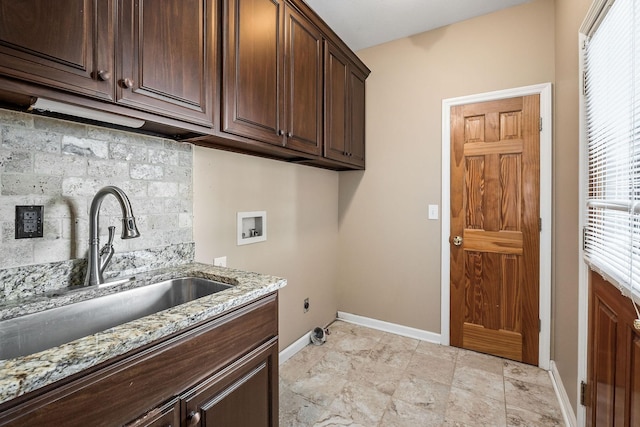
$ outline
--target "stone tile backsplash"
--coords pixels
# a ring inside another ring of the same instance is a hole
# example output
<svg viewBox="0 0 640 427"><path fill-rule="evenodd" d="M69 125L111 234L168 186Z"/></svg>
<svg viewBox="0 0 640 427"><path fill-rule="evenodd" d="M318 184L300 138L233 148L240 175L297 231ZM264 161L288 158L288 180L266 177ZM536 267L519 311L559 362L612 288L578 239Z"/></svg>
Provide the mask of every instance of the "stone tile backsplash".
<svg viewBox="0 0 640 427"><path fill-rule="evenodd" d="M94 195L103 186L114 185L123 189L130 199L141 237L129 240L120 240L120 210L113 197L105 198L100 212L101 242L106 241L107 227L114 224L117 228L114 243L116 254L153 249L193 242L192 229L193 198L192 183L192 145L171 140L23 113L0 109L0 270L33 265L62 262L85 258L88 247L88 210ZM44 205L44 238L15 239L15 205ZM0 271L4 282L11 279ZM0 302L5 298L0 291Z"/></svg>

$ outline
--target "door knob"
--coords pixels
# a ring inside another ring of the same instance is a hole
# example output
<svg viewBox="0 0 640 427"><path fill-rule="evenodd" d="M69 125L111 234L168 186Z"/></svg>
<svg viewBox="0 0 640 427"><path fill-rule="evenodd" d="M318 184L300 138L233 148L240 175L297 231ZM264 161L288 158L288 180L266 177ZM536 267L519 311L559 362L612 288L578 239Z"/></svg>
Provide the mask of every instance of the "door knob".
<svg viewBox="0 0 640 427"><path fill-rule="evenodd" d="M463 240L464 239L460 236L455 236L452 241L455 246L460 246L462 244Z"/></svg>
<svg viewBox="0 0 640 427"><path fill-rule="evenodd" d="M106 81L110 80L111 76L111 74L109 71L103 70L99 70L97 73L98 78L102 81Z"/></svg>
<svg viewBox="0 0 640 427"><path fill-rule="evenodd" d="M125 88L132 88L134 84L133 80L129 78L125 78L120 80L121 85Z"/></svg>
<svg viewBox="0 0 640 427"><path fill-rule="evenodd" d="M188 426L194 426L198 424L201 418L201 416L199 412L192 411L187 415Z"/></svg>

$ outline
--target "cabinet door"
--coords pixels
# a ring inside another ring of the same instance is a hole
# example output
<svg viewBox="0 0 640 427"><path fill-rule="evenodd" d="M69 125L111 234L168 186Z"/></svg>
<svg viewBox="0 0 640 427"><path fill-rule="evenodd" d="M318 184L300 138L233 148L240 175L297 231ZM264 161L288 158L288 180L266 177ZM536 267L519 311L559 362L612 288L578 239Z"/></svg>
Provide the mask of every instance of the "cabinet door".
<svg viewBox="0 0 640 427"><path fill-rule="evenodd" d="M280 52L282 0L226 0L224 13L225 29L223 44L222 109L222 128L224 132L251 138L277 145L284 145L285 136L281 114L282 106L279 81L282 65L282 56Z"/></svg>
<svg viewBox="0 0 640 427"><path fill-rule="evenodd" d="M250 427L272 427L278 425L278 364L277 339L273 339L206 381L183 397L184 401L184 409L183 413L188 425L199 425L203 427L219 426Z"/></svg>
<svg viewBox="0 0 640 427"><path fill-rule="evenodd" d="M323 41L322 34L313 24L287 4L285 4L285 43L284 104L286 143L287 147L310 154L320 155L322 136L322 108L323 104L322 95L322 65L323 58L322 53Z"/></svg>
<svg viewBox="0 0 640 427"><path fill-rule="evenodd" d="M324 156L330 159L345 162L349 161L348 144L349 127L348 118L349 107L348 102L349 68L348 61L341 52L327 41L325 47L325 133Z"/></svg>
<svg viewBox="0 0 640 427"><path fill-rule="evenodd" d="M330 43L326 41L325 48L325 124L324 157L364 168L365 156L365 76L352 64L342 52Z"/></svg>
<svg viewBox="0 0 640 427"><path fill-rule="evenodd" d="M364 168L365 164L365 83L366 77L354 67L350 67L349 96L350 126L349 155L348 162Z"/></svg>
<svg viewBox="0 0 640 427"><path fill-rule="evenodd" d="M216 19L215 0L120 0L119 33L121 60L118 74L117 103L207 126L212 126L212 106L214 73L213 62L215 42L213 29Z"/></svg>
<svg viewBox="0 0 640 427"><path fill-rule="evenodd" d="M28 1L0 0L0 73L9 76L106 100L113 100L113 39L114 35L113 22L113 0L34 0Z"/></svg>

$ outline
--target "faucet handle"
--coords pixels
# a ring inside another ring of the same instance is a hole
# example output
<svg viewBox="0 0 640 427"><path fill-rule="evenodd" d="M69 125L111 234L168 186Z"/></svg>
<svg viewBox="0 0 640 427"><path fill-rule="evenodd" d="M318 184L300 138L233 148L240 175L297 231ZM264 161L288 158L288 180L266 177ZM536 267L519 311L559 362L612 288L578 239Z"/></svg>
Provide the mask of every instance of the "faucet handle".
<svg viewBox="0 0 640 427"><path fill-rule="evenodd" d="M112 246L115 234L115 231L116 227L114 226L109 226L108 229L108 239L107 246Z"/></svg>
<svg viewBox="0 0 640 427"><path fill-rule="evenodd" d="M113 247L113 242L115 234L115 226L109 226L108 229L108 240L106 244L101 248L100 252L100 256L103 256L109 252Z"/></svg>

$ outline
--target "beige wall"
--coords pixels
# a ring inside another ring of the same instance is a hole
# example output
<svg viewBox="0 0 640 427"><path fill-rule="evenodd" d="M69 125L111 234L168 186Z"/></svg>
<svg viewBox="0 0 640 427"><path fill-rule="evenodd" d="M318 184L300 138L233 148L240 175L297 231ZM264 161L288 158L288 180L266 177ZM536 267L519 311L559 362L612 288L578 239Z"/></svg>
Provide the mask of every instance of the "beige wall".
<svg viewBox="0 0 640 427"><path fill-rule="evenodd" d="M338 296L339 310L439 333L440 329L440 221L427 220L427 204L441 204L441 101L446 98L554 81L554 0L539 0L530 3L361 51L359 55L372 71L367 83L367 171L340 173L340 252Z"/></svg>
<svg viewBox="0 0 640 427"><path fill-rule="evenodd" d="M281 350L316 326L323 326L334 320L337 306L335 289L337 261L338 205L338 173L315 168L209 149L194 147L194 239L196 243L196 261L211 263L214 257L227 256L229 267L286 277L288 285L280 291L280 346ZM267 210L267 241L241 246L236 245L236 214L240 211L256 211ZM303 314L303 299L310 298L311 310Z"/></svg>

